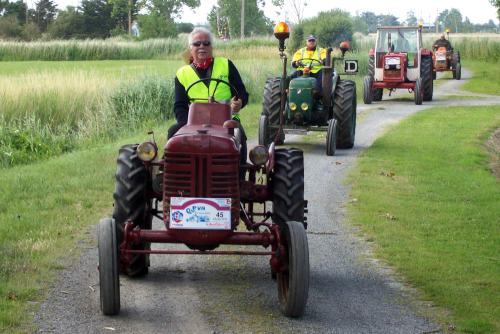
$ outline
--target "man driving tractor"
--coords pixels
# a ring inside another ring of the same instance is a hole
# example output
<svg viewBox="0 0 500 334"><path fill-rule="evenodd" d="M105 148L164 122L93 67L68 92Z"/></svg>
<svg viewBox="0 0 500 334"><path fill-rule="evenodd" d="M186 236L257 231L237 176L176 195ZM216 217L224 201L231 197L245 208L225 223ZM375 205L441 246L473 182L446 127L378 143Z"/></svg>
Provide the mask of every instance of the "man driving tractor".
<svg viewBox="0 0 500 334"><path fill-rule="evenodd" d="M444 33L443 33L440 38L435 41L433 47L435 50L439 48L440 47L445 47L447 51L453 50L451 44L446 38Z"/></svg>
<svg viewBox="0 0 500 334"><path fill-rule="evenodd" d="M306 41L306 46L296 51L292 59L292 66L298 70L291 74L291 78L295 78L303 74L303 72L306 67L310 67L310 76L316 78L316 88L319 93L321 90L322 76L322 72L321 70L324 64L326 57L326 49L317 46L317 40L315 36L311 34L307 37Z"/></svg>

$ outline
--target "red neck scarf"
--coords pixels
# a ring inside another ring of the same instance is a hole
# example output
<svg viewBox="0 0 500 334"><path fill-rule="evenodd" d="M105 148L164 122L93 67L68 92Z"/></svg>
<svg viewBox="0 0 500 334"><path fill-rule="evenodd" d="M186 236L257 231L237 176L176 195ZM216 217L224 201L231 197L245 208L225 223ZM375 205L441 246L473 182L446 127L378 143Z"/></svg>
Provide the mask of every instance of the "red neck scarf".
<svg viewBox="0 0 500 334"><path fill-rule="evenodd" d="M214 59L211 57L201 63L197 63L193 61L193 65L194 65L196 69L200 70L204 70L208 69L208 67L212 64Z"/></svg>

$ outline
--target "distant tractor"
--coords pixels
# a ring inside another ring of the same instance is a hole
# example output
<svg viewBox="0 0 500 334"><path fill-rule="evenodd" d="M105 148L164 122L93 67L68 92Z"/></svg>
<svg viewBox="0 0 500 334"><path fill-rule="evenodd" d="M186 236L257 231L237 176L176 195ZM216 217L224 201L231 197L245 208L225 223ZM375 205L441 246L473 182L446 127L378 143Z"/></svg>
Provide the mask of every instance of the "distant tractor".
<svg viewBox="0 0 500 334"><path fill-rule="evenodd" d="M436 72L440 72L451 71L454 79L459 80L461 79L461 68L460 55L459 51L454 51L453 47L449 44L449 48L443 45L435 44L433 46L434 54L433 59L434 67L434 71L433 76L435 80L436 76ZM446 31L449 41L449 30Z"/></svg>
<svg viewBox="0 0 500 334"><path fill-rule="evenodd" d="M299 134L306 134L310 131L326 131L326 154L330 156L334 155L336 148L347 149L354 147L356 120L356 89L354 81L341 79L333 65L335 60L331 56L332 48L327 49L327 56L322 70L322 82L320 91L316 90L316 79L309 75L311 68L322 64L316 59L303 58L298 61L304 68L302 75L296 78L287 75L287 58L285 52L284 39L280 39L279 49L283 67L281 76L267 79L264 89L264 99L262 112L259 125L259 144L267 147L274 141L278 146L284 143L286 133ZM348 60L344 66L347 72L354 75L357 71L357 60ZM350 48L348 42L341 42L340 47L343 56L338 59L343 60L345 52Z"/></svg>
<svg viewBox="0 0 500 334"><path fill-rule="evenodd" d="M363 99L365 104L370 104L374 101L381 101L383 96L383 89L389 90L389 95L395 90L399 88L406 89L414 93L414 98L415 104L420 105L424 101L431 101L433 94L433 70L432 51L422 47L422 34L421 27L405 27L391 26L391 27L378 27L375 48L370 50L369 54L368 75L364 77L363 90Z"/></svg>

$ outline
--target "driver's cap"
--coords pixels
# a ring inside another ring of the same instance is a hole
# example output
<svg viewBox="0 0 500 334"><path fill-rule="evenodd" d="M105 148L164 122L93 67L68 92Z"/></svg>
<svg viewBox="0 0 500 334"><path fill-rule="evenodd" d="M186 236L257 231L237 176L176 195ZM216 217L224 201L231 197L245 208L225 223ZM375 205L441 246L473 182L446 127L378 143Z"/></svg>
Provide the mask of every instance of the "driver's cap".
<svg viewBox="0 0 500 334"><path fill-rule="evenodd" d="M312 34L310 34L306 39L306 41L312 40L316 41L316 37Z"/></svg>

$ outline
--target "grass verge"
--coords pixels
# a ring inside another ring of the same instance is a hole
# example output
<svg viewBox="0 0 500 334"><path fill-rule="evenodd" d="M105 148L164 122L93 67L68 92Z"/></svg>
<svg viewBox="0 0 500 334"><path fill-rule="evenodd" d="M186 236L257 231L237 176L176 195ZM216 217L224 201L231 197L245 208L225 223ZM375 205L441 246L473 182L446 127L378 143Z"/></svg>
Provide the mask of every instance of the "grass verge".
<svg viewBox="0 0 500 334"><path fill-rule="evenodd" d="M475 61L468 60L463 66L464 66L468 69L472 70L473 74L471 79L466 83L464 84L463 89L468 91L485 94L500 95L500 80L497 79L500 77L500 62L483 62L475 60Z"/></svg>
<svg viewBox="0 0 500 334"><path fill-rule="evenodd" d="M451 310L451 321L456 324L458 331L469 333L498 333L500 329L500 259L499 255L500 231L499 181L488 167L489 157L484 144L494 129L500 126L500 106L490 107L436 108L418 114L403 122L377 141L360 157L358 166L350 177L353 187L352 196L358 200L350 203L350 218L353 223L362 226L362 230L377 243L376 255L384 258L407 278L410 283L421 290L424 298L432 300L439 306Z"/></svg>

